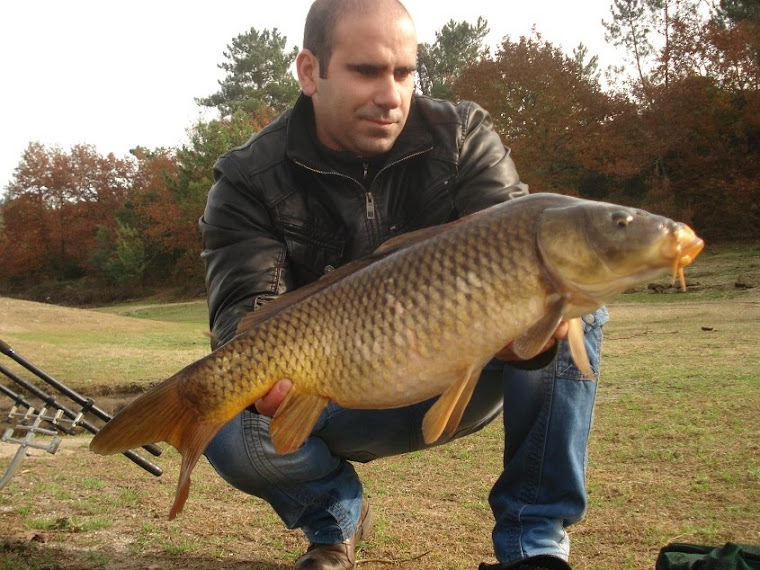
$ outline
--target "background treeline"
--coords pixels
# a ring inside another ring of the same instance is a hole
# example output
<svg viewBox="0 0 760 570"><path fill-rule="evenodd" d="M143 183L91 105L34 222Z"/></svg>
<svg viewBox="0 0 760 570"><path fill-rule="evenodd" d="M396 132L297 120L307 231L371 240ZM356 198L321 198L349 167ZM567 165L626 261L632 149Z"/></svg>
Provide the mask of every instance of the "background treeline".
<svg viewBox="0 0 760 570"><path fill-rule="evenodd" d="M437 34L433 44L419 44L418 91L435 97L475 100L491 112L496 127L512 150L521 176L536 191L552 191L640 206L689 223L710 241L760 238L760 2L756 0L724 0L708 9L701 0L613 0L609 19L604 22L607 40L627 55L624 67L602 70L582 43L569 56L536 33L516 40L506 37L495 50L484 46L488 22L449 22ZM248 138L294 101L300 90L290 70L298 49L286 50L286 39L276 31L251 29L232 40L219 67L226 73L217 93L196 99L198 105L217 110L217 118L196 123L189 131L189 142L180 148L134 148L127 157L101 156L92 146L80 145L67 150L32 142L24 152L0 206L0 292L33 298L75 302L102 302L167 286L193 296L203 291L198 223L212 179L212 167L217 157Z"/></svg>

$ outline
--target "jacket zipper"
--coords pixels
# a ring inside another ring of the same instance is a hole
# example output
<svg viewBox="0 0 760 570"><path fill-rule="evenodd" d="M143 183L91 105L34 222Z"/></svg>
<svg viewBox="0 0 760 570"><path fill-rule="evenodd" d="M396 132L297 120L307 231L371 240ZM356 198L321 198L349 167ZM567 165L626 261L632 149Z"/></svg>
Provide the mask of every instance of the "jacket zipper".
<svg viewBox="0 0 760 570"><path fill-rule="evenodd" d="M375 219L375 214L376 214L374 197L371 190L367 190L369 163L364 161L363 166L363 186L365 190L366 216L368 221L371 221Z"/></svg>
<svg viewBox="0 0 760 570"><path fill-rule="evenodd" d="M375 220L375 206L374 197L371 191L365 191L366 209L366 215L368 220Z"/></svg>
<svg viewBox="0 0 760 570"><path fill-rule="evenodd" d="M348 179L354 182L361 187L365 195L365 213L371 238L371 244L372 249L376 249L380 244L380 233L379 222L376 221L377 217L376 205L374 196L371 190L366 189L366 184L368 176L369 162L363 162L363 171L364 185L352 177L333 170L319 170L306 165L301 162L293 160L302 167L312 172L327 175L333 175ZM380 169L375 177L387 169L392 167L402 162L428 152L432 147L402 157Z"/></svg>

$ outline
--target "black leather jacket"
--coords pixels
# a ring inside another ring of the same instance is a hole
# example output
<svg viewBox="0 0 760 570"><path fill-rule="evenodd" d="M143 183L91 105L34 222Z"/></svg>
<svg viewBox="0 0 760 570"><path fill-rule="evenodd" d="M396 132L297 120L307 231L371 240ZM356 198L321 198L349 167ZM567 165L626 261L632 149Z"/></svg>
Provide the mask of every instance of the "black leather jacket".
<svg viewBox="0 0 760 570"><path fill-rule="evenodd" d="M490 116L474 102L452 103L414 96L406 126L382 164L337 156L315 142L312 101L302 95L294 106L244 144L221 157L214 167L215 179L201 223L211 329L217 346L231 339L242 316L277 295L310 282L343 263L368 254L388 238L409 231L449 221L527 192L527 186L521 183L508 150L492 127Z"/></svg>

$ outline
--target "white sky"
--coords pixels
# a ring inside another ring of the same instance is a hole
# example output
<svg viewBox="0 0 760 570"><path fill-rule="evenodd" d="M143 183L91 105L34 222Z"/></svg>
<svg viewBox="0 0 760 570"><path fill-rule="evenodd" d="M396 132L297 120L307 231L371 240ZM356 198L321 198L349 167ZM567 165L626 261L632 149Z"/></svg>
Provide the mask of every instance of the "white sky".
<svg viewBox="0 0 760 570"><path fill-rule="evenodd" d="M186 141L186 131L201 115L193 99L214 93L223 74L216 66L224 60L222 53L234 37L251 29L278 29L290 45L301 45L303 22L312 0L220 0L202 3L192 0L28 0L3 2L0 11L0 193L4 189L29 142L35 141L67 149L76 144L94 144L101 155L111 152L120 157L137 145L176 147ZM610 20L610 0L587 0L582 3L559 0L506 1L482 0L406 0L405 4L416 22L420 42L434 42L434 33L450 20L475 22L483 15L491 30L488 43L495 46L506 34L514 39L530 34L533 24L546 40L563 48L568 55L582 41L593 55L598 54L603 68L620 59L619 53L605 43L602 19Z"/></svg>

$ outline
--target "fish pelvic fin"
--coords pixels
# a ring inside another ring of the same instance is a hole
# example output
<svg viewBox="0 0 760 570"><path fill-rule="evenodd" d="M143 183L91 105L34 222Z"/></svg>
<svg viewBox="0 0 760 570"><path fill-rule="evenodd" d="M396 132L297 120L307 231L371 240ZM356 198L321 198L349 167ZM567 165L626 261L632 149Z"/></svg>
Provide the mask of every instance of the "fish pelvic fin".
<svg viewBox="0 0 760 570"><path fill-rule="evenodd" d="M270 433L275 450L281 454L293 452L299 448L311 433L318 419L325 407L329 402L328 398L314 394L309 394L299 391L297 386L293 386L279 407L270 424Z"/></svg>
<svg viewBox="0 0 760 570"><path fill-rule="evenodd" d="M528 360L534 357L541 352L552 338L562 318L567 302L566 297L560 297L550 305L549 309L542 318L521 335L514 340L512 347L515 355L524 360Z"/></svg>
<svg viewBox="0 0 760 570"><path fill-rule="evenodd" d="M176 448L182 454L182 464L174 504L169 515L170 521L180 512L188 496L190 483L190 474L207 445L218 431L230 418L221 416L207 417L183 394L183 381L194 372L191 365L138 397L99 430L90 443L90 450L101 455L113 454L163 440Z"/></svg>
<svg viewBox="0 0 760 570"><path fill-rule="evenodd" d="M435 443L444 432L450 437L452 437L461 420L465 409L470 400L475 387L479 378L480 367L474 367L466 370L459 379L446 390L431 407L423 418L422 429L425 443L429 445Z"/></svg>
<svg viewBox="0 0 760 570"><path fill-rule="evenodd" d="M579 318L573 318L568 321L568 336L567 338L570 350L571 357L574 363L587 379L594 380L595 378L586 349L583 326Z"/></svg>

